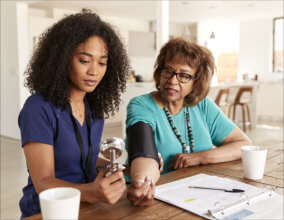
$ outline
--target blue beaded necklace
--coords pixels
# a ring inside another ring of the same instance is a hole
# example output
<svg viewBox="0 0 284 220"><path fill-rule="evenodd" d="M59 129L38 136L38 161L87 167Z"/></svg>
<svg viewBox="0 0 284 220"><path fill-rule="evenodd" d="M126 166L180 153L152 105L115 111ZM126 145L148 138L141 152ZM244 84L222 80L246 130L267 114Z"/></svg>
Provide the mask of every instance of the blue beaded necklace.
<svg viewBox="0 0 284 220"><path fill-rule="evenodd" d="M167 107L164 107L164 111L171 126L171 127L175 134L182 146L183 153L187 153L194 152L194 142L193 138L192 129L190 125L189 114L189 113L186 106L184 112L186 120L186 128L188 133L189 145L191 146L186 146L186 145L182 138L180 133L175 125L170 113Z"/></svg>

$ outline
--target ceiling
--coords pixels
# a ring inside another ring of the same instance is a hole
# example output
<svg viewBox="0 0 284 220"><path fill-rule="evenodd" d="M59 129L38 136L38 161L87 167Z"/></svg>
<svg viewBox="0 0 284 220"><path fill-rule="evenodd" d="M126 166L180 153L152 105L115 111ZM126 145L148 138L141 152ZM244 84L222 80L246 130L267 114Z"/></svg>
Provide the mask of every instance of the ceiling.
<svg viewBox="0 0 284 220"><path fill-rule="evenodd" d="M170 0L170 22L175 23L207 22L222 22L226 21L230 22L235 21L249 20L270 17L283 17L283 0L274 0L264 1L260 0L256 1L231 1L227 0L219 1L202 1L204 0L186 1ZM73 10L81 10L82 7L86 8L90 8L102 15L129 18L143 20L156 20L156 6L157 2L148 0L141 1L137 0L105 0L83 1L56 1L27 1L30 7L48 9L53 8L57 8Z"/></svg>

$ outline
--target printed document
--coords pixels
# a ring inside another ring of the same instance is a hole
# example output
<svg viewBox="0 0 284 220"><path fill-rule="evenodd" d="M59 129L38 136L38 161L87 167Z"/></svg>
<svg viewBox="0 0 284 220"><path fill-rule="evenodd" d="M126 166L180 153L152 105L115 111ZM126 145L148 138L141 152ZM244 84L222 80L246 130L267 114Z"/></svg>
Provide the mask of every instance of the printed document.
<svg viewBox="0 0 284 220"><path fill-rule="evenodd" d="M279 195L271 190L263 189L231 179L203 174L199 174L194 176L158 186L156 187L155 198L176 206L209 219L219 218L220 219L261 219L265 218L274 219L283 219L283 196ZM244 193L234 193L216 190L189 188L189 186L193 186L217 188L222 188L230 190L233 189L241 189L245 191Z"/></svg>

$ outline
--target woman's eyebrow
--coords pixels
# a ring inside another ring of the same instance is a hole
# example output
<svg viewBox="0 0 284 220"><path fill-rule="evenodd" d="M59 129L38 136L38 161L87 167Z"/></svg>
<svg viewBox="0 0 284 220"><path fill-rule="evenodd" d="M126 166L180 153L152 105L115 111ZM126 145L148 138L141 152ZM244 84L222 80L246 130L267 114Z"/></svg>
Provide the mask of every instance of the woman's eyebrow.
<svg viewBox="0 0 284 220"><path fill-rule="evenodd" d="M93 55L89 53L85 52L80 52L79 54L88 56L89 57L93 57ZM109 57L106 55L102 55L101 57L102 59L106 59Z"/></svg>
<svg viewBox="0 0 284 220"><path fill-rule="evenodd" d="M92 57L93 55L86 52L81 52L78 54L89 56L87 57Z"/></svg>
<svg viewBox="0 0 284 220"><path fill-rule="evenodd" d="M190 72L190 70L186 69L181 69L180 72ZM176 70L172 67L167 65L165 67L171 70L175 70L174 71Z"/></svg>
<svg viewBox="0 0 284 220"><path fill-rule="evenodd" d="M185 69L181 69L180 72L190 72L190 70Z"/></svg>

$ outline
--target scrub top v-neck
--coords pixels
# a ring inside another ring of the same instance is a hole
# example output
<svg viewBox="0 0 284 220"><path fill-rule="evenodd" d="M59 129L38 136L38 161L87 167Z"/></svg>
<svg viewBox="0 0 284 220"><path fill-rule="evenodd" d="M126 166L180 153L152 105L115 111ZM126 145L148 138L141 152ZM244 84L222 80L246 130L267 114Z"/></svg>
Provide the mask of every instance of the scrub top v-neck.
<svg viewBox="0 0 284 220"><path fill-rule="evenodd" d="M70 112L70 109L62 110L53 105L53 103L45 101L44 100L41 94L34 94L29 97L25 103L23 108L20 113L18 121L21 132L22 147L29 142L39 142L53 146L54 154L55 177L72 183L86 183L86 180L83 168L81 162L81 152L77 142L76 135ZM75 121L78 127L82 137L84 149L84 161L86 161L89 150L89 145L92 144L93 151L92 154L93 157L91 169L94 170L94 169L99 152L99 145L101 138L104 122L104 118L95 118L91 117L91 143L89 143L87 122L85 120L82 127L77 120ZM29 174L27 185L23 189L24 194L20 202L20 206L22 213L22 217L29 216L40 212L38 197ZM93 171L89 181L93 181L95 179L95 175Z"/></svg>

